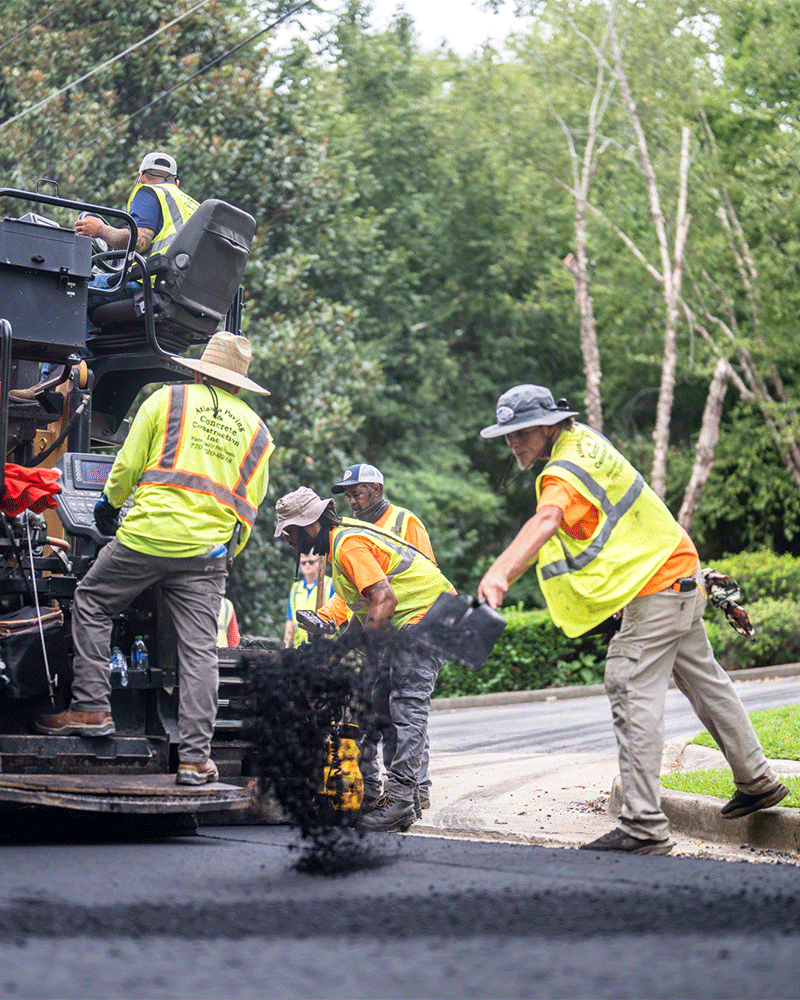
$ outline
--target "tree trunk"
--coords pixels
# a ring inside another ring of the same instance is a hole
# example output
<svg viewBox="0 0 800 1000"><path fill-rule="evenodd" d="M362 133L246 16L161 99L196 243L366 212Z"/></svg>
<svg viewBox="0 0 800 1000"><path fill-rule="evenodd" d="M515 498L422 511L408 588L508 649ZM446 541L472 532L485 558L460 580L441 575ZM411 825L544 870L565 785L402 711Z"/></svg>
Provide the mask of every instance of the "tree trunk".
<svg viewBox="0 0 800 1000"><path fill-rule="evenodd" d="M726 359L720 358L715 367L714 374L706 401L699 438L696 446L695 459L690 479L687 485L677 521L689 532L702 493L712 469L715 449L719 438L719 430L723 404L732 370Z"/></svg>
<svg viewBox="0 0 800 1000"><path fill-rule="evenodd" d="M627 77L622 64L622 53L613 20L613 13L609 12L608 29L615 66L615 74L635 137L640 165L645 177L650 204L650 211L658 242L662 264L661 273L665 311L665 337L661 379L655 426L653 433L654 451L650 486L663 500L666 486L666 468L677 359L677 325L680 311L681 285L684 263L685 244L690 218L686 211L689 152L689 128L683 127L679 175L679 192L675 230L674 252L671 258L664 216L661 206L656 175L649 154L645 135Z"/></svg>
<svg viewBox="0 0 800 1000"><path fill-rule="evenodd" d="M584 400L587 423L594 429L602 433L603 429L602 403L600 390L601 378L601 366L591 294L586 249L585 219L582 233L579 234L579 225L576 217L576 248L579 256L569 254L564 261L564 265L573 277L575 286L575 301L580 314L580 342L583 359L585 379L585 393Z"/></svg>

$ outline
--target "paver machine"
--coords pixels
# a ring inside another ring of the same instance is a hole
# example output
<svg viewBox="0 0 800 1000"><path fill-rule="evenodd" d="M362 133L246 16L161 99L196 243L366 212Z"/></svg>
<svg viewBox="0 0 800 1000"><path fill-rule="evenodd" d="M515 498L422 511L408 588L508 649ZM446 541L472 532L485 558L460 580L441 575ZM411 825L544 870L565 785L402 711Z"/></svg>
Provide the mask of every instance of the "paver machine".
<svg viewBox="0 0 800 1000"><path fill-rule="evenodd" d="M139 635L147 648L149 663L128 662L127 684L113 686L111 703L118 735L93 739L36 735L33 721L39 713L67 708L71 675L71 607L76 586L106 540L96 529L92 514L127 428L126 416L139 394L155 383L190 380L191 372L172 359L207 341L218 328L239 332L242 304L240 284L256 226L252 216L220 200L205 200L165 251L146 260L136 253L137 225L127 212L59 197L57 186L40 181L36 191L0 188L0 294L0 443L5 459L0 478L0 808L46 807L120 814L218 814L246 809L247 745L242 739L237 651L220 651L220 704L212 753L222 775L219 783L196 787L175 785L178 668L173 630L156 588L146 591L114 621L112 641L128 657ZM83 212L128 226L131 235L125 251L111 251L99 241L74 233L66 221ZM40 469L60 469L57 507L36 514L25 491ZM88 282L99 268L109 271L111 288L90 315L92 331L87 335ZM137 289L121 300L113 291L138 278ZM64 228L38 211L61 217Z"/></svg>

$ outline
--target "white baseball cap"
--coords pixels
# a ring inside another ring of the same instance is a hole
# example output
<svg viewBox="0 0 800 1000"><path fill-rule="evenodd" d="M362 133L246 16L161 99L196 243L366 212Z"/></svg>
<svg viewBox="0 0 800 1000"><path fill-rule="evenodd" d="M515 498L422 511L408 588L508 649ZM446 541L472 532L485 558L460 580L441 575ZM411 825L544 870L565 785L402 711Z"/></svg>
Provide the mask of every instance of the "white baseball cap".
<svg viewBox="0 0 800 1000"><path fill-rule="evenodd" d="M141 162L139 169L139 173L147 171L159 172L174 176L177 176L178 172L176 160L170 155L163 152L156 151L146 154Z"/></svg>

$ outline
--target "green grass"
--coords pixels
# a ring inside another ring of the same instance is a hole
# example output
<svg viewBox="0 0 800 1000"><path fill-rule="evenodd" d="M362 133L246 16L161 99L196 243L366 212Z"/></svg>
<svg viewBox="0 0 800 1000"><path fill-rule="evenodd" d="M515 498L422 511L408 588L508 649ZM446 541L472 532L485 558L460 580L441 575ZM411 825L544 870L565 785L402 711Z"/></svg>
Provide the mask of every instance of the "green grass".
<svg viewBox="0 0 800 1000"><path fill-rule="evenodd" d="M767 757L773 759L800 760L800 705L789 705L773 709L750 713L751 720ZM717 745L708 732L703 731L689 743L718 749Z"/></svg>
<svg viewBox="0 0 800 1000"><path fill-rule="evenodd" d="M672 772L661 777L661 785L666 788L688 793L714 796L725 799L731 798L735 791L730 770L726 769L688 772ZM792 791L780 804L781 807L789 807L800 808L800 776L784 776L780 779Z"/></svg>
<svg viewBox="0 0 800 1000"><path fill-rule="evenodd" d="M768 758L773 759L800 760L800 705L790 705L774 709L750 713L751 720ZM735 790L730 769L715 769L695 772L674 772L661 776L661 786L674 790L729 799ZM792 791L780 804L781 806L800 808L800 776L783 776L782 780ZM704 731L688 742L702 746L718 749L717 745L708 732Z"/></svg>

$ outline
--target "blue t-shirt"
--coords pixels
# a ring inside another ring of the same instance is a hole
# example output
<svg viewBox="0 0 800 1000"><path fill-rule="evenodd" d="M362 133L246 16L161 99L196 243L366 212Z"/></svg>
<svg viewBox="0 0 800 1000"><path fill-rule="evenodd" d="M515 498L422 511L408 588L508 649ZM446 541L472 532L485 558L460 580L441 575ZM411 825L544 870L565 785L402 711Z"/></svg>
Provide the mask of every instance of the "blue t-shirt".
<svg viewBox="0 0 800 1000"><path fill-rule="evenodd" d="M158 233L162 227L162 215L161 206L157 196L153 190L147 186L142 186L136 193L131 204L129 213L133 218L139 229L146 228Z"/></svg>

